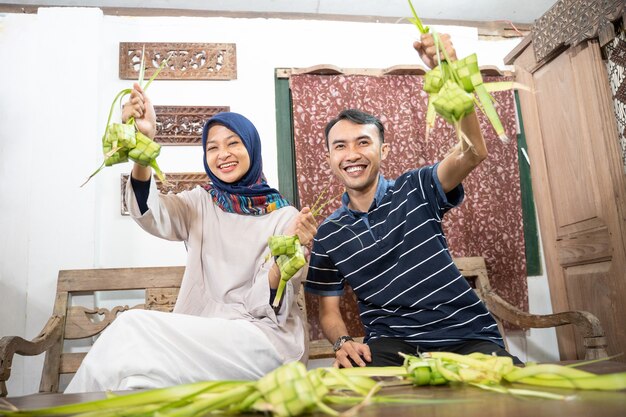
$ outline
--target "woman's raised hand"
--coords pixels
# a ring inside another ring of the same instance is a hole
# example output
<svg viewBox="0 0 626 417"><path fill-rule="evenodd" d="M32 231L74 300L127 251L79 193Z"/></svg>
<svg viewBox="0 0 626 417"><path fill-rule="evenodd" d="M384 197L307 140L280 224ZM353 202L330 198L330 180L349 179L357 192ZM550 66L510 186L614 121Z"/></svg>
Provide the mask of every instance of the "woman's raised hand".
<svg viewBox="0 0 626 417"><path fill-rule="evenodd" d="M138 83L134 83L129 101L124 104L122 112L122 120L124 123L131 117L135 118L135 123L140 131L153 140L156 134L156 115L152 103Z"/></svg>

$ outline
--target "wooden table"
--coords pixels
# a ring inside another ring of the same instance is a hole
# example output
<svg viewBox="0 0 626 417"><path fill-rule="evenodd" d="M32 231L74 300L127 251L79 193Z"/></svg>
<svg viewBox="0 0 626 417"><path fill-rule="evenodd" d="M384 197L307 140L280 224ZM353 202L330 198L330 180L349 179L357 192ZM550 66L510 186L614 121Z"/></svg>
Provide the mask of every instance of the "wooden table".
<svg viewBox="0 0 626 417"><path fill-rule="evenodd" d="M626 391L614 392L565 390L559 389L542 389L542 390L561 394L572 395L571 399L564 401L511 396L483 390L475 387L442 386L417 388L405 386L387 387L381 390L380 395L410 395L415 398L434 399L448 399L461 400L457 403L414 405L385 405L375 404L364 407L358 413L358 417L447 417L485 417L498 416L515 417L519 416L546 417L562 416L571 417L595 416L610 417L626 417ZM19 408L35 408L86 401L103 398L104 393L87 393L83 394L36 394L20 397L10 397L6 399ZM599 373L626 371L626 364L615 362L604 362L581 368ZM317 417L326 416L320 412L311 415ZM246 416L258 416L263 414L246 414ZM519 388L529 388L520 384Z"/></svg>

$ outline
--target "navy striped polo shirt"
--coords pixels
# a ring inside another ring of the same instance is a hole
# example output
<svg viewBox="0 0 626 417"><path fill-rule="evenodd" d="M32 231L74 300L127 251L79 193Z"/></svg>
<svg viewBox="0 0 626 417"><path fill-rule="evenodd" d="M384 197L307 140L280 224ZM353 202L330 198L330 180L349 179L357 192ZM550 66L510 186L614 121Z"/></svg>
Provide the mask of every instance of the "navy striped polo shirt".
<svg viewBox="0 0 626 417"><path fill-rule="evenodd" d="M374 200L367 214L348 209L349 197L344 193L341 207L328 217L320 226L314 241L306 285L306 291L323 296L342 296L345 282L351 286L357 297L360 316L366 331L365 341L385 337L393 337L418 345L439 347L474 339L488 340L503 346L503 341L492 316L454 264L443 232L441 219L444 214L463 200L464 193L462 185L445 194L436 174L437 164L405 173L392 182L380 175Z"/></svg>

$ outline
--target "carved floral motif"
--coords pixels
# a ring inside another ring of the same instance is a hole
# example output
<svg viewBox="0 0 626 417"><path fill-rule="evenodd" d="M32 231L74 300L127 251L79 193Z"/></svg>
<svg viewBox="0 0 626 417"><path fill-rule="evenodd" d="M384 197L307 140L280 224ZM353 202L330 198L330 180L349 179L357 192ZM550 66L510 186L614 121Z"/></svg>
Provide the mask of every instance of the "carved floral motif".
<svg viewBox="0 0 626 417"><path fill-rule="evenodd" d="M608 58L607 66L610 85L611 89L618 132L618 137L624 171L626 174L626 35L623 31L610 44L605 47L605 54Z"/></svg>
<svg viewBox="0 0 626 417"><path fill-rule="evenodd" d="M597 37L599 32L605 25L610 24L622 16L626 10L626 6L623 0L559 0L542 16L531 26L532 41L537 62L544 60L563 47L574 46L587 39Z"/></svg>
<svg viewBox="0 0 626 417"><path fill-rule="evenodd" d="M160 73L157 78L167 80L177 79L196 80L231 80L237 78L236 52L236 44L226 43L156 43L120 42L119 75L121 79L131 79L136 80L138 77L142 51L145 46L145 79L149 78L165 59L169 57L167 65Z"/></svg>
<svg viewBox="0 0 626 417"><path fill-rule="evenodd" d="M203 126L206 120L218 113L231 110L229 106L155 106L155 110L157 117L157 130L155 141L163 145L200 145Z"/></svg>

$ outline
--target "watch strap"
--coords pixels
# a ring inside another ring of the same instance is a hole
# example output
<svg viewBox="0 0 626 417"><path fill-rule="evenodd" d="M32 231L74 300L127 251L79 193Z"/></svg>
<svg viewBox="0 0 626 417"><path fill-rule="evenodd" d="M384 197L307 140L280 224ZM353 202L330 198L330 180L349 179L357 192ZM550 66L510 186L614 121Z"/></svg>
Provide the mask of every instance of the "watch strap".
<svg viewBox="0 0 626 417"><path fill-rule="evenodd" d="M354 340L351 336L347 335L345 335L340 337L339 337L333 346L333 351L336 352L341 349L341 348L345 342Z"/></svg>

